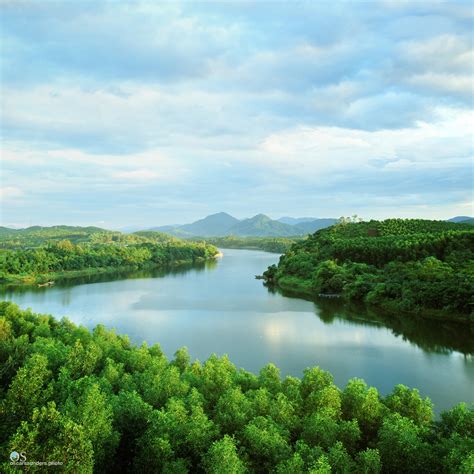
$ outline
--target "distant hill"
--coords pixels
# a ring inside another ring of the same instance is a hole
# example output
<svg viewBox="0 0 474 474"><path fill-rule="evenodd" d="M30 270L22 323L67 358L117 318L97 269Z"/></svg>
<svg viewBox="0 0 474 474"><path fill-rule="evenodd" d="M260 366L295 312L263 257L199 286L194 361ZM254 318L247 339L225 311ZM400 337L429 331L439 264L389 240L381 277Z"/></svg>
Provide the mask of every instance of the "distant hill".
<svg viewBox="0 0 474 474"><path fill-rule="evenodd" d="M251 218L245 219L239 222L230 228L228 232L232 235L241 236L246 236L285 237L298 235L300 232L293 226L276 221L263 214L259 214Z"/></svg>
<svg viewBox="0 0 474 474"><path fill-rule="evenodd" d="M238 219L224 212L220 212L208 216L195 222L188 224L176 226L177 225L171 226L169 225L156 227L149 229L151 230L168 233L172 235L185 238L185 237L200 236L221 236L229 234L229 229L239 221Z"/></svg>
<svg viewBox="0 0 474 474"><path fill-rule="evenodd" d="M196 235L203 235L203 233L208 236L213 236L226 235L233 226L240 222L238 219L224 212L210 215L191 224L180 226L180 230Z"/></svg>
<svg viewBox="0 0 474 474"><path fill-rule="evenodd" d="M169 225L154 227L149 230L167 233L174 236L182 238L201 237L220 237L230 235L238 236L242 237L246 236L257 237L280 237L299 236L308 234L337 223L337 219L318 219L310 217L295 218L289 217L283 217L278 220L274 220L263 214L259 214L251 218L240 220L223 211L219 213L210 215L193 223L182 225Z"/></svg>
<svg viewBox="0 0 474 474"><path fill-rule="evenodd" d="M457 223L464 222L465 224L465 221L473 220L474 218L469 216L456 216L454 217L449 219L446 221L451 222Z"/></svg>
<svg viewBox="0 0 474 474"><path fill-rule="evenodd" d="M302 234L314 233L318 230L328 227L337 223L338 219L332 218L320 218L322 219L317 219L307 222L302 222L292 226L296 229Z"/></svg>
<svg viewBox="0 0 474 474"><path fill-rule="evenodd" d="M468 219L460 221L460 222L457 223L461 224L467 224L473 226L474 226L474 218L468 218Z"/></svg>
<svg viewBox="0 0 474 474"><path fill-rule="evenodd" d="M27 235L46 235L53 232L55 235L70 234L77 235L75 234L81 235L97 233L110 232L106 230L98 227L91 226L85 227L61 225L57 225L55 226L50 226L46 227L42 226L33 226L25 228L21 228L17 229L0 226L0 235L22 236Z"/></svg>
<svg viewBox="0 0 474 474"><path fill-rule="evenodd" d="M276 220L279 222L290 225L294 225L302 223L310 222L315 220L318 218L312 217L303 217L295 218L287 216L284 216Z"/></svg>
<svg viewBox="0 0 474 474"><path fill-rule="evenodd" d="M111 234L114 232L92 226L85 227L61 225L47 227L35 226L19 229L13 229L5 227L0 227L0 246L4 248L20 246L37 246L49 241L68 240L74 243L78 243L87 241L95 234Z"/></svg>

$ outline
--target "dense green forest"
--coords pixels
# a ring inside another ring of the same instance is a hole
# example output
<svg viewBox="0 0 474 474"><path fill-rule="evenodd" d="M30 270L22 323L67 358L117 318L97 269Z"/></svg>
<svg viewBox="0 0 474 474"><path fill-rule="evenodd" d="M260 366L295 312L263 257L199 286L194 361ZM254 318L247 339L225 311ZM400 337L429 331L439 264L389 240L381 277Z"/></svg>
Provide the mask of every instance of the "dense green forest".
<svg viewBox="0 0 474 474"><path fill-rule="evenodd" d="M291 245L296 242L302 240L302 238L266 237L241 237L230 235L232 236L220 237L211 237L200 239L192 239L193 241L204 242L223 248L242 249L261 250L274 253L283 253L290 249Z"/></svg>
<svg viewBox="0 0 474 474"><path fill-rule="evenodd" d="M74 243L88 242L92 239L94 235L119 234L119 233L95 227L58 226L45 227L37 226L34 226L22 229L13 229L5 227L0 227L0 248L8 248L37 247L47 242L51 242L63 240L68 240Z"/></svg>
<svg viewBox="0 0 474 474"><path fill-rule="evenodd" d="M96 228L69 228L63 226L52 228L33 228L17 231L13 240L10 234L0 234L0 242L5 243L0 250L0 282L9 283L36 283L65 277L112 271L120 269L135 269L147 266L168 266L173 264L203 260L214 257L218 251L213 245L183 241L159 232L141 232L134 234L124 234Z"/></svg>
<svg viewBox="0 0 474 474"><path fill-rule="evenodd" d="M365 302L404 312L418 313L427 316L466 320L473 320L474 300L474 229L469 225L439 221L390 219L383 221L353 222L349 219L344 219L337 225L318 231L303 241L296 243L281 257L278 265L271 266L263 275L268 282L282 289L314 296L323 295L340 295L348 300Z"/></svg>
<svg viewBox="0 0 474 474"><path fill-rule="evenodd" d="M91 332L68 321L20 310L15 304L0 302L0 436L1 452L24 452L28 461L63 462L61 470L67 472L157 472L174 473L201 472L216 473L273 472L289 474L308 473L472 473L474 468L474 408L458 404L434 422L432 403L415 391L399 384L385 397L359 379L351 379L342 390L335 386L331 374L316 367L306 369L302 379L291 377L281 378L278 369L272 363L262 368L258 376L235 367L227 357L211 356L206 362L191 361L186 349L179 349L169 362L158 345L135 347L129 340L99 325ZM16 472L17 468L3 461L2 472ZM30 466L30 472L44 471L42 467Z"/></svg>

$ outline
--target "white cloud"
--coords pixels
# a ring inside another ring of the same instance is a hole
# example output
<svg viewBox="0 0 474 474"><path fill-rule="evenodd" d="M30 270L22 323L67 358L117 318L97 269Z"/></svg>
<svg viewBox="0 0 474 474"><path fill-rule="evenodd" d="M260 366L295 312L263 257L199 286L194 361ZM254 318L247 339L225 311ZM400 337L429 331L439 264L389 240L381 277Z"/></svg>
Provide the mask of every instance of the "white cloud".
<svg viewBox="0 0 474 474"><path fill-rule="evenodd" d="M7 201L14 200L17 198L21 197L25 194L24 193L20 188L13 186L6 186L0 188L0 197L3 201Z"/></svg>
<svg viewBox="0 0 474 474"><path fill-rule="evenodd" d="M434 167L447 167L459 164L470 165L473 156L472 135L472 123L474 123L474 112L449 109L437 109L438 120L432 123L419 122L415 127L405 129L368 131L335 127L298 127L269 135L260 145L258 159L266 165L282 174L299 176L310 180L317 176L327 175L338 172L371 168L375 162L378 168L392 169Z"/></svg>
<svg viewBox="0 0 474 474"><path fill-rule="evenodd" d="M473 96L474 88L474 81L472 75L456 75L449 73L439 73L427 72L429 73L416 74L409 78L407 82L416 86L427 87L436 90L449 93L455 93L467 96Z"/></svg>
<svg viewBox="0 0 474 474"><path fill-rule="evenodd" d="M148 169L134 169L136 170L124 171L116 172L112 174L112 177L117 179L134 180L153 180L161 177L158 173Z"/></svg>

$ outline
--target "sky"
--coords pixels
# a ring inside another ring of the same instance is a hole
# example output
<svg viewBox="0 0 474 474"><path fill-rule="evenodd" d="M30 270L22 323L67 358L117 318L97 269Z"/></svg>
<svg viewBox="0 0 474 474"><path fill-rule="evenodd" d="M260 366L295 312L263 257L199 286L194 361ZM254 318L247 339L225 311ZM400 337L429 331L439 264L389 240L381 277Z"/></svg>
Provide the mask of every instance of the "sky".
<svg viewBox="0 0 474 474"><path fill-rule="evenodd" d="M336 217L357 214L363 218L412 217L444 219L459 215L473 215L473 20L474 6L465 1L313 1L129 2L4 0L0 3L2 31L0 41L1 225L21 227L32 225L95 225L107 228L142 227L189 222L223 210L241 219L263 212L271 217L290 216Z"/></svg>

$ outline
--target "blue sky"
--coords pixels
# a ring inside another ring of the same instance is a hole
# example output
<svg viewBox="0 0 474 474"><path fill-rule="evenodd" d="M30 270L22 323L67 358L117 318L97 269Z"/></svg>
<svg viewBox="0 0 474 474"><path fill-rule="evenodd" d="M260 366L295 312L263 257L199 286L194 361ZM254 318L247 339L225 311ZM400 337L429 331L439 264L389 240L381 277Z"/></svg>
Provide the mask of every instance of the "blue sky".
<svg viewBox="0 0 474 474"><path fill-rule="evenodd" d="M183 223L223 210L242 218L262 212L276 218L282 215L328 217L357 214L365 218L404 217L446 218L473 213L473 6L466 1L295 2L176 2L8 1L2 3L1 74L2 193L1 224L14 226L63 224L96 225L113 228Z"/></svg>

